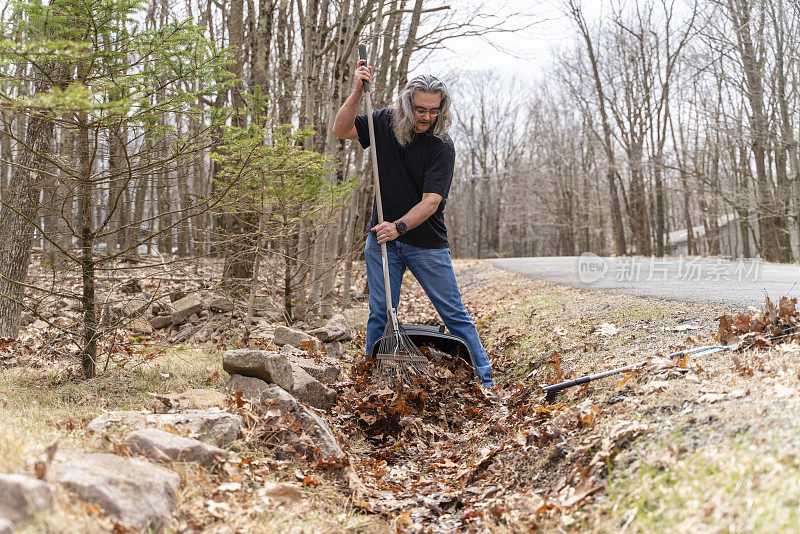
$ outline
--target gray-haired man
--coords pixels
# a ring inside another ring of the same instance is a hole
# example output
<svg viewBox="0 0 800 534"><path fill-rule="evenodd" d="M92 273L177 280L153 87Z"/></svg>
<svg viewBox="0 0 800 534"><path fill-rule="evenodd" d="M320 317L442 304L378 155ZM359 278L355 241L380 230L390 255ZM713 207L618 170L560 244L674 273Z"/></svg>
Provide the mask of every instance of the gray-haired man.
<svg viewBox="0 0 800 534"><path fill-rule="evenodd" d="M413 78L401 92L395 107L373 112L377 156L385 222L379 226L374 203L365 250L368 283L370 291L366 344L367 355L376 340L382 335L387 321L380 244L387 243L391 290L394 308L398 306L403 273L408 268L420 283L450 332L463 339L469 346L475 359L477 373L484 387L493 387L491 365L473 322L463 305L450 258L449 244L443 214L454 170L455 150L447 131L452 119L450 94L446 85L433 76L426 75ZM333 133L343 139L358 139L364 149L370 145L366 115L355 116L363 91L363 82L370 82L371 70L361 60L358 64L354 89L334 120Z"/></svg>

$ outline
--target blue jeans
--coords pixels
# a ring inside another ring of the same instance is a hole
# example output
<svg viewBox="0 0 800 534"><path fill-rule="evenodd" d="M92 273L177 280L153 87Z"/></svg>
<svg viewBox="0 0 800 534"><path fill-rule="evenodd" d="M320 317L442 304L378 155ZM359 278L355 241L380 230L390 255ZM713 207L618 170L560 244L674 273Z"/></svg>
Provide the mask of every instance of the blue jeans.
<svg viewBox="0 0 800 534"><path fill-rule="evenodd" d="M493 387L491 364L478 336L477 330L463 304L451 261L449 249L430 249L413 246L397 241L386 242L393 309L398 307L403 274L408 267L426 293L451 334L464 340L472 352L476 365L476 372L484 387ZM369 288L369 304L370 312L367 325L366 344L366 352L369 354L375 341L383 335L387 319L381 251L374 233L370 232L366 242L365 250L367 277Z"/></svg>

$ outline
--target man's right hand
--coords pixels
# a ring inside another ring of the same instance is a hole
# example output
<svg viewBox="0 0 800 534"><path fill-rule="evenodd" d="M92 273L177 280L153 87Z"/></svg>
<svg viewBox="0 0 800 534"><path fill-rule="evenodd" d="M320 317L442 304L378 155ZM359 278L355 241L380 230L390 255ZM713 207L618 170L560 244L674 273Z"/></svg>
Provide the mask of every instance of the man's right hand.
<svg viewBox="0 0 800 534"><path fill-rule="evenodd" d="M371 67L366 66L366 60L358 60L357 67L355 73L355 84L354 91L359 93L359 94L363 92L363 82L371 82Z"/></svg>
<svg viewBox="0 0 800 534"><path fill-rule="evenodd" d="M335 117L332 131L334 135L342 139L358 139L358 132L354 123L356 115L356 110L364 90L363 83L371 81L371 68L365 65L366 60L359 60L357 66L355 73L355 81L353 90Z"/></svg>

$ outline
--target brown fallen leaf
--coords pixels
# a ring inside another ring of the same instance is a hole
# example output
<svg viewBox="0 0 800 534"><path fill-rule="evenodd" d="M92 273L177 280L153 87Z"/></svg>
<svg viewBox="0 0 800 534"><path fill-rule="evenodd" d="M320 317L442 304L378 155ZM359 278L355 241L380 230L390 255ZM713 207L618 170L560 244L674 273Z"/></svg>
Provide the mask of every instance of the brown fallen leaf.
<svg viewBox="0 0 800 534"><path fill-rule="evenodd" d="M322 484L322 478L317 475L313 474L309 474L304 476L302 480L303 484L309 486L314 487L318 486Z"/></svg>
<svg viewBox="0 0 800 534"><path fill-rule="evenodd" d="M368 494L369 491L352 466L348 464L343 471L352 495L362 497Z"/></svg>
<svg viewBox="0 0 800 534"><path fill-rule="evenodd" d="M45 448L44 455L35 462L33 466L35 477L40 480L45 480L48 468L55 456L58 446L58 438L51 444Z"/></svg>

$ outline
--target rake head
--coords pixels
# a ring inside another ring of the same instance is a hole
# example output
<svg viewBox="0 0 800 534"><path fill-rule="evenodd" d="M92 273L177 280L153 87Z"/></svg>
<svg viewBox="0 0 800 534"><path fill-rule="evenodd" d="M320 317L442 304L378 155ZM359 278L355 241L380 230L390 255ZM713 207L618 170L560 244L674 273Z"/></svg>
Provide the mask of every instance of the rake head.
<svg viewBox="0 0 800 534"><path fill-rule="evenodd" d="M380 339L376 356L377 362L378 385L392 388L403 385L410 385L421 378L429 378L431 374L430 362L403 331L393 315L388 321L384 334Z"/></svg>

